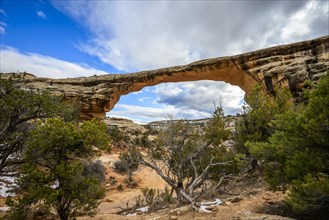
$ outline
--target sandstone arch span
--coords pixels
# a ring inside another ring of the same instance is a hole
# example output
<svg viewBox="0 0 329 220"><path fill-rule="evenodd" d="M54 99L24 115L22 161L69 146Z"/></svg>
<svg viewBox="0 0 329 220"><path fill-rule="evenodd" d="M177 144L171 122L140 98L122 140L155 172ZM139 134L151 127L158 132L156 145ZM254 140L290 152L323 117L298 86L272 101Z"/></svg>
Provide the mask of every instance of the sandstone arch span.
<svg viewBox="0 0 329 220"><path fill-rule="evenodd" d="M113 74L97 76L63 79L38 78L30 74L25 76L28 80L28 86L33 89L49 90L56 94L64 94L66 99L79 101L81 104L81 118L88 118L95 117L104 118L106 112L110 111L119 100L121 95L125 95L131 92L138 91L147 86L153 86L161 83L170 82L181 82L201 80L209 80L224 81L233 85L237 85L248 94L255 85L259 84L265 91L272 92L274 85L289 88L292 92L295 98L298 98L298 93L305 79L318 80L318 78L329 70L329 36L325 36L317 39L286 45L278 46L233 56L207 59L195 62L190 64L128 74Z"/></svg>

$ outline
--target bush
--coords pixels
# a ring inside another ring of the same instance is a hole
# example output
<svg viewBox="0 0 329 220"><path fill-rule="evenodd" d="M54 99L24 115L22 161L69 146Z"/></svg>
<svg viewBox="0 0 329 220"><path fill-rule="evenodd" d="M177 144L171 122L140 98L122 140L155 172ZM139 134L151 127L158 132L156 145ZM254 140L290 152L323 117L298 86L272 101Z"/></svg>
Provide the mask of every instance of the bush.
<svg viewBox="0 0 329 220"><path fill-rule="evenodd" d="M124 191L124 188L122 184L121 184L117 186L117 190L121 192Z"/></svg>
<svg viewBox="0 0 329 220"><path fill-rule="evenodd" d="M114 163L114 167L115 171L121 174L125 174L128 173L129 169L129 165L127 161L117 160L119 161L115 161Z"/></svg>
<svg viewBox="0 0 329 220"><path fill-rule="evenodd" d="M262 142L267 140L273 133L274 129L270 122L279 114L283 113L291 107L291 102L290 104L291 97L290 93L284 89L276 88L276 98L270 95L263 92L260 87L256 87L248 97L246 97L247 104L243 105L243 113L237 122L236 121L234 139L237 150L242 153L249 154L249 149L245 145L246 141L253 142Z"/></svg>
<svg viewBox="0 0 329 220"><path fill-rule="evenodd" d="M130 148L129 153L127 152L121 152L119 158L120 160L115 162L114 164L114 168L116 172L123 174L124 174L136 171L137 170L139 166L138 159L138 154L133 152L137 152L135 148Z"/></svg>
<svg viewBox="0 0 329 220"><path fill-rule="evenodd" d="M38 119L42 119L56 117L63 119L65 122L70 121L77 121L79 109L77 104L75 104L64 102L62 96L53 96L49 93L45 91L33 91L28 88L23 74L0 74L0 162L0 177L11 175L17 176L17 173L24 162L22 159L27 137L29 136L29 132L35 127L35 123Z"/></svg>
<svg viewBox="0 0 329 220"><path fill-rule="evenodd" d="M139 136L135 138L135 145L139 146L140 147L148 148L152 146L152 142L149 139L147 134L145 133L141 136Z"/></svg>
<svg viewBox="0 0 329 220"><path fill-rule="evenodd" d="M146 187L147 188L142 188L141 191L143 195L143 199L142 199L139 197L136 201L136 205L138 201L138 203L140 206L145 205L149 206L149 210L154 211L155 211L164 207L173 202L173 198L172 198L171 194L167 188L164 189L164 191L157 189L152 188L148 188Z"/></svg>
<svg viewBox="0 0 329 220"><path fill-rule="evenodd" d="M110 176L109 179L109 181L108 181L110 185L114 185L118 183L118 182L114 176Z"/></svg>
<svg viewBox="0 0 329 220"><path fill-rule="evenodd" d="M107 145L107 137L102 125L98 126L98 122L92 121L81 124L70 122L66 122L62 119L54 118L41 123L31 132L27 142L24 157L25 164L21 168L22 175L16 180L18 192L18 197L16 201L8 200L8 204L12 206L12 216L25 219L31 207L37 208L46 204L48 209L55 209L60 219L64 219L73 218L79 214L87 214L94 210L98 205L98 201L103 195L104 191L100 186L100 182L104 177L103 171L104 169L100 162L88 162L94 155L93 146L101 148Z"/></svg>
<svg viewBox="0 0 329 220"><path fill-rule="evenodd" d="M83 175L85 176L89 176L93 175L99 179L100 181L104 181L105 177L105 168L101 162L102 161L98 160L96 161L91 162L85 161L83 161Z"/></svg>
<svg viewBox="0 0 329 220"><path fill-rule="evenodd" d="M282 186L290 190L287 201L295 211L310 213L325 211L328 215L329 209L329 134L329 74L320 79L315 89L308 93L308 102L307 106L299 106L293 109L288 110L281 114L278 114L271 123L275 129L273 133L266 142L247 142L246 145L254 156L265 165L265 180L274 188Z"/></svg>

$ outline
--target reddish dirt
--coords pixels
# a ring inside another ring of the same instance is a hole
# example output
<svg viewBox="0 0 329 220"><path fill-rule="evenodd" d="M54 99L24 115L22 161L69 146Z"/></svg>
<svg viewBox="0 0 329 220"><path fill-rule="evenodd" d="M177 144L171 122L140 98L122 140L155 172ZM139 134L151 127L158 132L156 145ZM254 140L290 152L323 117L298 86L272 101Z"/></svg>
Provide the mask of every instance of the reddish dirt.
<svg viewBox="0 0 329 220"><path fill-rule="evenodd" d="M133 188L129 187L125 181L128 177L126 175L122 175L115 172L112 166L114 161L119 159L119 154L116 153L112 154L106 154L102 155L99 159L103 162L106 168L106 180L109 180L110 176L115 177L117 184L109 186L109 184L106 184L106 196L99 205L97 213L102 215L103 214L117 213L123 209L130 208L135 206L137 197L142 195L141 190L143 188L154 188L163 190L167 185L156 173L156 172L146 167L142 167L137 171L135 173L133 177L134 181L137 183L137 187ZM117 189L119 185L123 185L123 191Z"/></svg>
<svg viewBox="0 0 329 220"><path fill-rule="evenodd" d="M259 178L258 174L250 175L228 183L222 187L220 192L216 196L225 202L223 204L214 208L210 214L200 213L193 211L189 205L178 208L174 205L162 210L152 213L146 213L136 216L122 216L114 214L124 209L134 207L137 197L142 194L141 189L145 187L151 188L164 189L167 185L155 172L148 168L142 167L135 173L134 178L137 184L136 188L129 188L124 180L128 177L117 173L113 170L113 162L119 159L119 152L115 152L111 154L104 154L99 158L103 163L106 169L106 182L104 185L106 189L106 196L101 202L94 216L84 216L77 218L81 220L94 219L104 220L138 219L210 219L226 220L229 219L240 220L245 219L256 220L261 219L274 220L288 220L285 216L297 219L306 219L293 213L283 202L284 194L281 192L273 192L268 190L266 184ZM108 183L111 176L115 178L118 183L111 185ZM120 183L123 187L123 191L117 190ZM0 207L4 205L4 199L0 199ZM5 213L0 213L0 218Z"/></svg>
<svg viewBox="0 0 329 220"><path fill-rule="evenodd" d="M106 166L107 179L111 176L115 177L118 183L107 188L106 196L100 204L96 215L91 218L96 219L216 219L220 220L235 219L288 219L278 215L284 215L286 211L282 205L282 201L285 195L281 192L272 192L266 189L266 184L256 175L245 178L238 181L227 183L222 189L218 197L226 202L215 208L210 214L198 213L192 210L189 205L177 209L173 206L166 209L153 213L147 213L136 216L122 216L114 214L128 207L134 207L136 199L141 193L141 188L147 187L151 188L164 189L167 185L155 172L148 168L142 168L137 171L134 178L139 185L135 188L128 188L124 182L126 176L117 174L108 162L117 160L119 155L115 153L110 155L106 154L100 158ZM118 191L117 186L121 184L124 186L124 191ZM85 216L78 219L90 219L90 217ZM269 214L276 214L274 215L267 215Z"/></svg>

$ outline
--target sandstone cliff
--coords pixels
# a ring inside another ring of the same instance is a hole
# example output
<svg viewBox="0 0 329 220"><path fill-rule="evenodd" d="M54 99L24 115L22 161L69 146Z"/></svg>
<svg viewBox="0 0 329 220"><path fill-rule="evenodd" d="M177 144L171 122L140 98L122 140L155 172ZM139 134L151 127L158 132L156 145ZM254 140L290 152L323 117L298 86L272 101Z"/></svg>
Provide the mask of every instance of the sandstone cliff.
<svg viewBox="0 0 329 220"><path fill-rule="evenodd" d="M147 86L151 86L166 82L177 82L203 80L209 80L224 81L233 85L237 85L248 94L255 85L260 84L265 91L273 92L273 86L287 87L291 90L295 98L297 98L304 79L310 79L315 81L329 70L329 36L325 36L317 39L286 45L278 46L233 56L214 58L199 61L184 65L126 74L112 74L97 76L62 79L38 78L31 74L25 75L28 80L28 85L31 89L48 90L56 94L64 94L66 99L79 101L81 104L81 118L87 118L96 117L103 118L106 112L110 111L122 96L131 92L138 91Z"/></svg>

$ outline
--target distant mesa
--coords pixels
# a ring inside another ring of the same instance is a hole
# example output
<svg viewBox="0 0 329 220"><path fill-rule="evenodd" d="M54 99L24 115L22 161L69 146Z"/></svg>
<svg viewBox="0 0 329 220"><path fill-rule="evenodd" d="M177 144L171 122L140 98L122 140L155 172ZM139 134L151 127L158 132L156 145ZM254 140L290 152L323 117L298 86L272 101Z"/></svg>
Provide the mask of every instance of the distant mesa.
<svg viewBox="0 0 329 220"><path fill-rule="evenodd" d="M316 81L329 70L329 36L325 36L317 39L273 47L233 56L214 58L202 60L185 65L158 69L127 74L112 74L96 76L62 79L40 78L30 74L26 75L28 82L28 87L40 90L48 90L55 94L64 94L66 99L79 101L81 104L81 119L89 119L95 117L100 118L104 118L106 113L112 109L119 100L121 96L133 92L139 91L145 87L167 82L181 82L203 80L223 81L240 87L248 96L255 85L259 85L267 92L272 93L274 86L285 87L291 90L295 100L297 102L300 95L304 80L309 79Z"/></svg>

